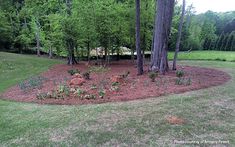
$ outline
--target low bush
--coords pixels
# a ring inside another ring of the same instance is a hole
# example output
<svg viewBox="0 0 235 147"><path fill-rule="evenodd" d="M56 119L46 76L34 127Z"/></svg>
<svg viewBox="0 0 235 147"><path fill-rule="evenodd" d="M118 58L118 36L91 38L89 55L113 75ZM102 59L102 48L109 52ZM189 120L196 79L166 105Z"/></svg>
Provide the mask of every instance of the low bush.
<svg viewBox="0 0 235 147"><path fill-rule="evenodd" d="M176 76L179 78L183 77L185 74L186 73L182 70L178 70L177 72L176 70Z"/></svg>
<svg viewBox="0 0 235 147"><path fill-rule="evenodd" d="M82 75L83 78L87 80L91 79L90 78L90 72L88 70L86 73L85 71Z"/></svg>
<svg viewBox="0 0 235 147"><path fill-rule="evenodd" d="M34 76L36 77L32 77L27 80L23 81L18 84L18 86L22 91L27 92L25 91L33 89L38 88L42 88L43 84L43 83L46 79L45 77L39 76Z"/></svg>
<svg viewBox="0 0 235 147"><path fill-rule="evenodd" d="M192 82L191 78L177 78L175 81L175 85L183 85L188 86L192 84Z"/></svg>
<svg viewBox="0 0 235 147"><path fill-rule="evenodd" d="M152 82L155 82L155 80L158 75L156 72L150 72L148 75Z"/></svg>
<svg viewBox="0 0 235 147"><path fill-rule="evenodd" d="M67 71L71 76L77 73L81 74L79 73L81 72L77 69L72 69Z"/></svg>

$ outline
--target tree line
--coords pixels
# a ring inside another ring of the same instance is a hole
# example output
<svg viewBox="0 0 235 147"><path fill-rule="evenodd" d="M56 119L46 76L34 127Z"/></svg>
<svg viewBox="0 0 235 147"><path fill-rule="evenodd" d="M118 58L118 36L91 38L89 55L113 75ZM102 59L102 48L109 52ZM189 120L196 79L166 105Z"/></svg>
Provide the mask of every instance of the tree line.
<svg viewBox="0 0 235 147"><path fill-rule="evenodd" d="M160 3L163 1L149 0L139 0L139 32L139 42L136 42L136 25L138 25L136 21L136 15L137 11L136 6L137 2L134 0L7 0L0 0L0 47L8 50L16 48L18 52L35 51L39 57L41 53L46 53L51 57L54 55L67 55L69 64L76 63L76 57L86 57L89 61L92 51L99 52L98 47L101 47L104 54L104 59L108 61L110 55L115 54L118 59L122 51L121 47L125 47L129 48L132 55L136 52L137 48L141 48L141 54L144 58L145 52L152 52L154 48L159 48L154 41L155 37L160 37L156 27L163 27L157 18L161 15L167 19L163 22L169 26L169 28L164 35L170 37L166 42L162 41L169 51L174 51L176 47L179 30L179 23L182 22L182 36L177 46L182 50L218 50L235 51L235 12L217 13L209 11L203 14L196 15L193 5L186 7L184 21L180 21L183 6L179 5L177 1L173 3ZM172 12L167 12L168 17L160 13L165 11L164 5L174 8ZM157 53L152 55L153 59L167 54L163 49ZM160 66L167 67L167 64L160 65L160 61L151 64L151 68L160 67Z"/></svg>

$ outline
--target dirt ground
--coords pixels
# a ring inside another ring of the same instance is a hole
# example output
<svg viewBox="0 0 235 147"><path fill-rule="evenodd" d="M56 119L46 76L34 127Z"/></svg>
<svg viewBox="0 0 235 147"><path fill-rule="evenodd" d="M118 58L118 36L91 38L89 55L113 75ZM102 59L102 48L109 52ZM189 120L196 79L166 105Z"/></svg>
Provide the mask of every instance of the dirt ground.
<svg viewBox="0 0 235 147"><path fill-rule="evenodd" d="M26 92L21 90L18 85L15 86L9 89L4 93L3 92L3 97L9 100L24 102L32 102L42 104L51 104L74 105L100 103L110 102L125 101L155 97L175 93L179 93L206 88L223 84L231 79L230 75L224 72L219 70L206 68L186 66L178 66L178 70L182 70L185 72L184 79L190 79L190 85L176 85L176 71L170 71L165 75L158 75L155 82L152 82L149 77L147 72L148 66L145 66L145 73L141 76L137 76L137 70L135 66L132 62L128 61L121 61L117 62L113 62L106 68L111 69L105 72L91 72L91 79L86 81L83 85L78 87L79 88L85 90L91 94L98 95L98 89L102 88L105 92L104 97L97 97L94 99L84 99L79 98L76 94L71 94L63 99L47 99L41 100L37 99L36 94L43 92L49 92L56 89L60 83L67 83L73 78L67 71L70 69L78 69L83 73L88 70L90 65L88 65L85 63L80 63L74 66L62 65L57 65L53 67L40 75L48 79L44 81L42 88L38 89L33 89ZM112 84L112 77L125 73L125 72L129 71L130 75L121 82L118 86L118 90L111 90ZM97 89L91 89L95 84Z"/></svg>

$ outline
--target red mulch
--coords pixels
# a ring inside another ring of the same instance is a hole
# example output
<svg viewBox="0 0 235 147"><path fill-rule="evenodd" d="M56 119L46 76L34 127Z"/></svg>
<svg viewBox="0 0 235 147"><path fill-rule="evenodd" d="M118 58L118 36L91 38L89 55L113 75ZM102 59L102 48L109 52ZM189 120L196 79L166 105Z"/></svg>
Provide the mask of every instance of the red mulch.
<svg viewBox="0 0 235 147"><path fill-rule="evenodd" d="M148 76L148 73L146 72L141 76L137 76L137 70L133 63L126 61L121 61L119 62L113 62L109 67L112 69L105 73L91 73L91 80L89 80L79 88L84 89L97 94L94 90L90 90L92 85L92 84L96 84L98 88L102 80L106 88L106 94L104 98L99 98L99 97L94 100L80 99L72 95L64 99L53 99L37 100L36 95L40 92L47 92L51 91L57 87L59 83L65 80L69 81L72 77L68 74L67 70L72 69L72 67L67 65L57 65L40 75L48 79L44 83L42 89L34 89L28 92L23 92L17 85L7 90L3 95L3 97L9 100L24 102L32 102L42 104L51 104L74 105L96 103L114 102L119 101L126 101L160 96L173 93L180 93L188 91L196 90L219 85L223 84L231 79L230 75L222 71L214 69L204 68L199 67L181 66L177 69L183 69L186 73L185 78L191 77L192 84L188 86L182 85L175 85L175 81L176 77L175 71L170 71L165 75L159 75L156 80L156 82L151 82ZM130 70L130 74L125 80L125 82L120 85L120 90L116 92L109 90L111 86L111 77L116 76L125 72ZM78 69L82 72L85 72L88 68L87 64L81 63L73 67L74 69ZM147 71L148 66L145 66L145 71Z"/></svg>

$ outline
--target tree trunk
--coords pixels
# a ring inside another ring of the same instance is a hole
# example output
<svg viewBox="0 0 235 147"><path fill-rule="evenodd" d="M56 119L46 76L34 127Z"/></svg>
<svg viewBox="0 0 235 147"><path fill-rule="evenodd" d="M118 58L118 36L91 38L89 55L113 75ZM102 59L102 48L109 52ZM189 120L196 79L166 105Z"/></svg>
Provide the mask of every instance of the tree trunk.
<svg viewBox="0 0 235 147"><path fill-rule="evenodd" d="M52 56L52 47L50 45L49 53L49 57L51 60Z"/></svg>
<svg viewBox="0 0 235 147"><path fill-rule="evenodd" d="M140 0L136 0L136 43L137 59L137 63L138 75L142 75L143 73L143 57L141 52L140 41Z"/></svg>
<svg viewBox="0 0 235 147"><path fill-rule="evenodd" d="M186 3L185 0L183 0L182 11L182 12L179 25L178 32L178 37L177 39L175 52L174 57L172 70L176 70L176 65L178 53L180 48L180 44L182 35L182 30L184 19L185 11L185 7Z"/></svg>
<svg viewBox="0 0 235 147"><path fill-rule="evenodd" d="M37 52L37 56L38 56L42 55L40 53L40 32L39 23L37 19L36 22L36 28L37 26L35 35L36 37L36 46Z"/></svg>
<svg viewBox="0 0 235 147"><path fill-rule="evenodd" d="M158 71L162 74L163 74L168 71L169 66L168 65L167 53L168 49L168 44L171 26L174 8L174 5L175 1L173 0L158 0L157 3L157 13L155 22L154 40L154 44L153 48L152 57L150 68L151 71Z"/></svg>
<svg viewBox="0 0 235 147"><path fill-rule="evenodd" d="M87 41L87 61L90 62L90 41Z"/></svg>

